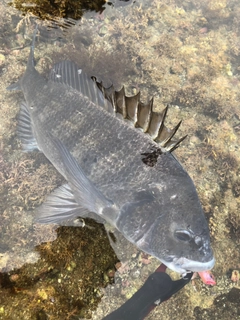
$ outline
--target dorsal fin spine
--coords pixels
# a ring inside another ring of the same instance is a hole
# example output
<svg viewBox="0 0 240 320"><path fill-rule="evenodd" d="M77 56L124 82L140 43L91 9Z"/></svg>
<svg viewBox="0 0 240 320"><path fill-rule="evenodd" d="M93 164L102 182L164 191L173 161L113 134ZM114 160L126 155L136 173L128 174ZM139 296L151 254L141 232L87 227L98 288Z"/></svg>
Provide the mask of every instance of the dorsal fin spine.
<svg viewBox="0 0 240 320"><path fill-rule="evenodd" d="M125 101L127 106L128 106L127 111L127 118L133 122L134 126L136 126L137 120L138 111L138 107L140 99L140 93L139 91L136 95L128 97L125 97Z"/></svg>
<svg viewBox="0 0 240 320"><path fill-rule="evenodd" d="M157 138L160 140L160 138L165 126L164 125L164 121L165 121L169 106L168 104L164 110L163 109L161 123L159 129Z"/></svg>
<svg viewBox="0 0 240 320"><path fill-rule="evenodd" d="M177 131L180 126L182 122L181 120L175 127L175 128L172 129L170 134L169 135L165 140L163 143L165 144L162 146L166 147L167 145L171 140Z"/></svg>
<svg viewBox="0 0 240 320"><path fill-rule="evenodd" d="M116 100L117 112L121 113L122 114L124 119L128 118L127 117L127 110L125 98L125 91L124 86L123 86L120 91L115 91Z"/></svg>
<svg viewBox="0 0 240 320"><path fill-rule="evenodd" d="M150 124L152 109L152 105L150 104L145 104L140 101L139 103L138 110L138 116L137 123L138 127L142 128L143 130L143 132L147 132L148 129Z"/></svg>
<svg viewBox="0 0 240 320"><path fill-rule="evenodd" d="M136 128L141 128L144 133L148 133L154 141L158 143L163 150L163 152L170 152L174 151L187 136L185 136L178 140L173 139L176 133L180 126L182 121L181 121L172 129L168 129L164 124L168 110L169 106L168 104L162 112L157 112L153 111L153 98L147 103L141 102L140 97L140 92L133 96L127 97L125 94L125 90L123 86L119 91L115 90L113 84L109 88L105 88L102 83L103 82L99 83L96 78L92 77L93 81L94 80L106 99L111 102L112 107L115 113L119 113L122 114L123 118L129 120L133 123Z"/></svg>

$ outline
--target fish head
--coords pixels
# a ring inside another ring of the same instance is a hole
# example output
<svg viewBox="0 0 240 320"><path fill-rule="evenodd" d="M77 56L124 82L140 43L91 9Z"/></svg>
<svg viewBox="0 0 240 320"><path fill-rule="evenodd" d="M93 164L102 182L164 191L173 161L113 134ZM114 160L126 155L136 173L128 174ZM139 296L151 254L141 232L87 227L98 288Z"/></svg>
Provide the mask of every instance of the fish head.
<svg viewBox="0 0 240 320"><path fill-rule="evenodd" d="M130 201L123 206L121 212L117 225L118 229L124 234L126 238L142 250L154 256L172 270L184 275L187 271L197 272L209 270L213 267L215 262L210 243L210 238L208 226L195 188L191 179L187 173L175 181L168 180L160 184L151 184L147 189L135 192Z"/></svg>
<svg viewBox="0 0 240 320"><path fill-rule="evenodd" d="M196 272L200 272L212 269L215 263L215 261L211 247L208 229L202 223L202 230L199 230L197 224L201 222L200 219L195 221L189 221L189 224L183 223L180 225L175 222L171 224L167 236L162 241L161 248L157 246L157 242L153 236L151 246L152 254L158 258L168 267L172 270L177 272L183 274L189 271Z"/></svg>
<svg viewBox="0 0 240 320"><path fill-rule="evenodd" d="M171 269L182 274L188 271L197 272L209 270L214 266L215 261L210 243L210 236L207 222L205 217L195 188L190 178L187 174L183 180L181 186L176 183L169 188L160 188L164 200L159 203L160 205L157 210L161 212L153 224L147 242L153 255L161 260L167 266ZM156 187L154 193L159 195ZM155 202L158 202L156 195Z"/></svg>

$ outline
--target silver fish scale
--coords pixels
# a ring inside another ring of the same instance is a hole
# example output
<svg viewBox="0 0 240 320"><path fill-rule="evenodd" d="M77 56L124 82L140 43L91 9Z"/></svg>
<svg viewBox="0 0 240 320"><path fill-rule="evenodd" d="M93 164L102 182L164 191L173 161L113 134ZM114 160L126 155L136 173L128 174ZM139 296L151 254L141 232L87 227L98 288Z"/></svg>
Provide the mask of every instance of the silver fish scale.
<svg viewBox="0 0 240 320"><path fill-rule="evenodd" d="M167 208L165 203L170 195L164 195L164 190L167 184L173 185L170 192L179 192L184 178L188 179L188 175L182 167L170 153L164 153L159 157L157 166L149 167L142 161L143 153L150 152L152 146L157 147L157 144L149 136L130 126L125 122L118 118L91 102L88 98L73 90L63 85L50 82L47 88L43 87L42 91L38 87L37 101L41 101L41 106L36 105L35 124L40 118L40 124L46 132L50 132L53 136L58 137L73 155L95 185L106 197L112 199L117 206L122 207L125 203L127 198L131 202L130 190L134 190L133 196L139 190L151 189L158 193L161 191L162 196L156 201L157 210L148 212L148 220L152 223L159 216L161 208ZM128 216L131 221L125 222L125 230L129 229L129 233L134 234L139 225L144 232L144 223L146 216L141 217L136 211L136 218ZM47 157L51 160L52 146L48 151L45 147ZM90 159L85 160L88 154L92 155ZM57 161L51 161L58 167ZM132 228L134 223L136 223L136 227ZM48 94L50 89L51 95ZM161 171L159 175L159 167Z"/></svg>
<svg viewBox="0 0 240 320"><path fill-rule="evenodd" d="M45 89L38 91L37 100L41 101L41 105L36 104L36 114L44 126L45 130L50 132L53 136L58 137L75 157L84 170L89 171L89 167L92 167L90 174L91 179L99 186L117 182L124 185L127 183L136 185L140 182L143 183L147 180L152 181L152 174L156 176L155 169L147 166L142 161L143 153L150 152L150 148L158 145L147 135L143 135L140 130L135 129L113 115L108 113L102 108L92 103L88 98L83 96L78 92L71 91L64 86L54 84L49 96L49 90L50 84L45 93ZM88 160L87 154L91 155ZM170 159L172 154L168 154ZM64 95L61 93L65 91ZM168 165L166 169L168 172Z"/></svg>

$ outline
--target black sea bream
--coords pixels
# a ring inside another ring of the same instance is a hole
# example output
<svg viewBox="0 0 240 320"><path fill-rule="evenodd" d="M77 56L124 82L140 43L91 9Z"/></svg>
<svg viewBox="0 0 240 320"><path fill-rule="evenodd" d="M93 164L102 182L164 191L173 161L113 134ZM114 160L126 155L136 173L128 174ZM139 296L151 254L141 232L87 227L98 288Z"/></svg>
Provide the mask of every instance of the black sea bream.
<svg viewBox="0 0 240 320"><path fill-rule="evenodd" d="M25 100L21 107L18 130L25 150L30 151L36 148L42 151L55 167L66 179L67 183L54 191L37 212L36 221L42 223L61 223L65 220L73 220L77 217L91 217L101 221L105 220L115 227L131 242L144 251L154 256L171 269L180 273L188 271L204 271L212 268L215 262L210 244L209 230L194 184L186 171L171 153L183 139L177 141L172 139L179 126L170 131L164 124L167 108L162 113L152 112L152 101L145 105L140 102L140 94L130 98L125 96L124 91L116 92L113 87L106 89L99 83L82 72L72 61L62 61L54 66L47 81L35 68L33 55L34 45L32 45L26 71L17 84L9 86L9 90L18 89L22 90Z"/></svg>

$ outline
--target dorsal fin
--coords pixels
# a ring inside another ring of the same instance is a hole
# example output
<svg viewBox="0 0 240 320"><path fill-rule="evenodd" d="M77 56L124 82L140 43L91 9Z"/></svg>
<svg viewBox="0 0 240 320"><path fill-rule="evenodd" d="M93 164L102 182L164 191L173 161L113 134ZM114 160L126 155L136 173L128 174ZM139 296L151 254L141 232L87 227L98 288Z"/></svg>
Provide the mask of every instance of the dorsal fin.
<svg viewBox="0 0 240 320"><path fill-rule="evenodd" d="M115 91L113 84L109 88L105 88L102 83L103 82L98 82L96 78L92 77L93 80L101 91L106 99L111 102L114 112L122 114L123 118L129 120L133 123L136 128L141 128L143 132L147 133L151 136L153 140L157 142L164 151L173 152L187 136L187 135L179 139L174 139L174 137L179 127L180 127L181 121L172 129L167 128L164 124L168 109L168 105L162 112L157 112L153 111L153 97L149 102L144 104L144 103L140 101L140 92L133 96L129 97L126 96L124 87L119 91Z"/></svg>
<svg viewBox="0 0 240 320"><path fill-rule="evenodd" d="M148 133L152 138L155 141L159 144L163 153L167 151L171 152L179 146L180 142L184 140L186 136L178 140L174 139L175 134L180 126L181 122L174 128L172 130L167 128L164 123L167 114L168 106L161 112L157 112L153 111L153 98L147 104L140 101L140 92L133 96L127 97L123 86L120 91L116 91L113 85L107 88L94 77L91 78L86 74L73 62L66 60L55 64L50 73L49 80L67 85L80 92L94 103L103 107L110 112L118 113L122 115L124 119L130 120L136 128L141 128L144 133Z"/></svg>

